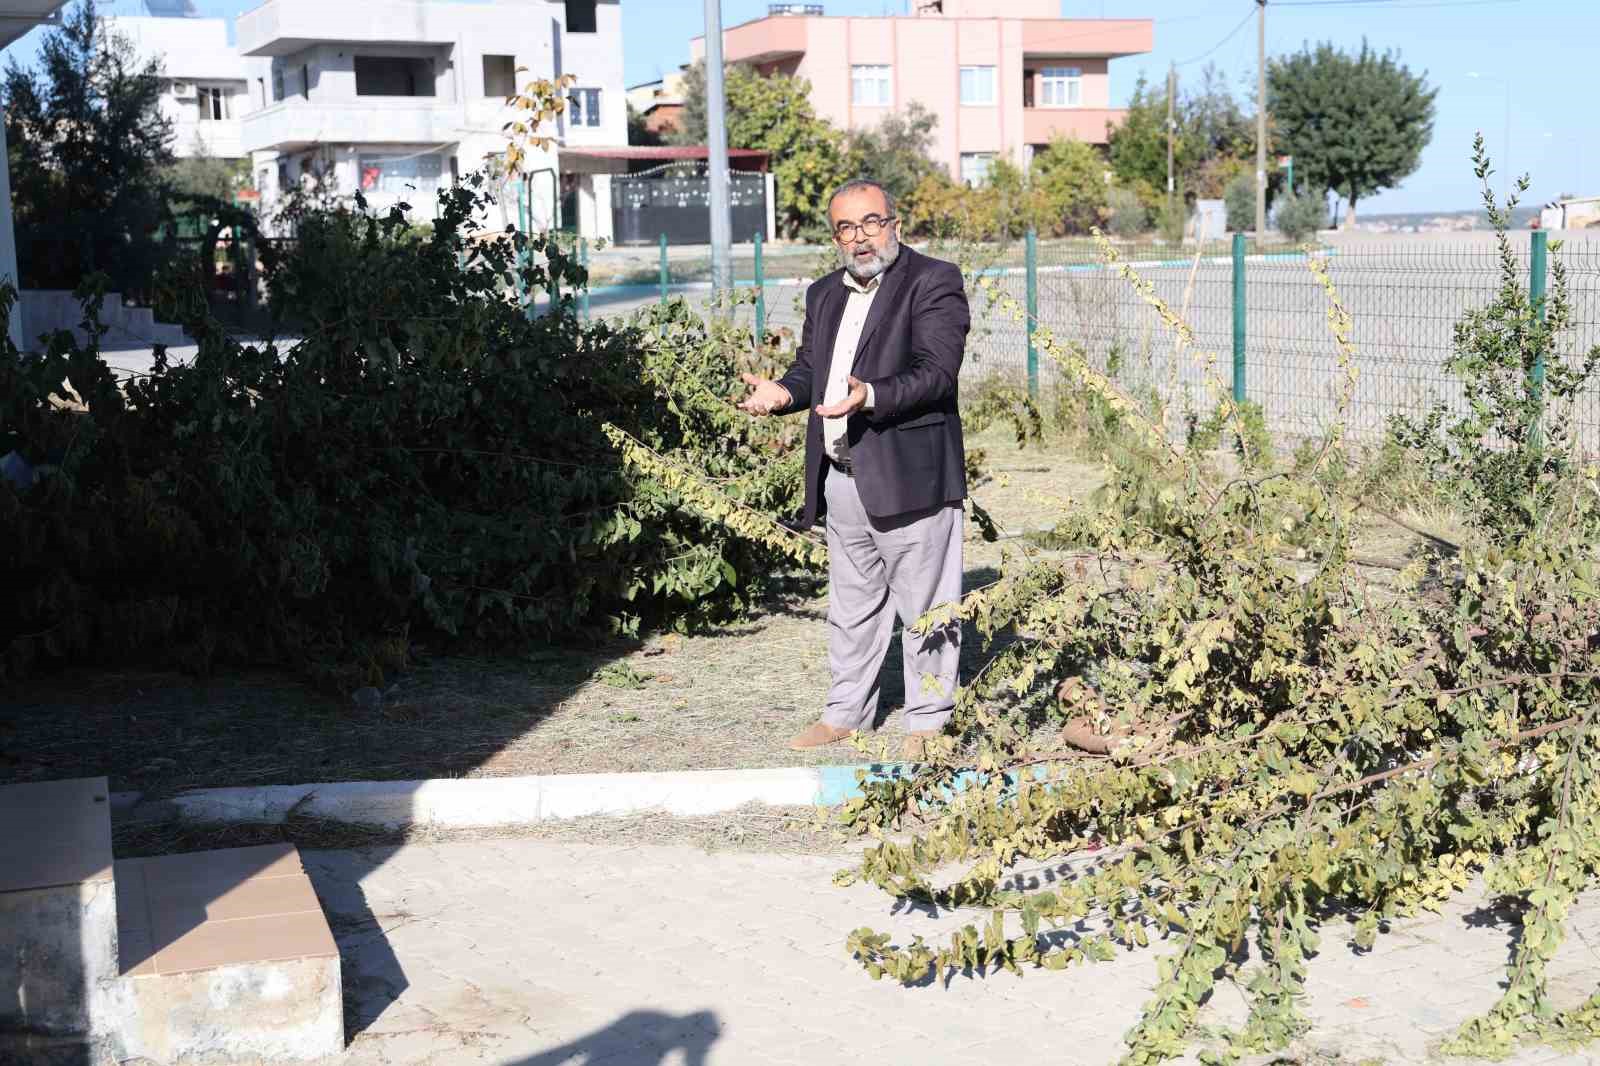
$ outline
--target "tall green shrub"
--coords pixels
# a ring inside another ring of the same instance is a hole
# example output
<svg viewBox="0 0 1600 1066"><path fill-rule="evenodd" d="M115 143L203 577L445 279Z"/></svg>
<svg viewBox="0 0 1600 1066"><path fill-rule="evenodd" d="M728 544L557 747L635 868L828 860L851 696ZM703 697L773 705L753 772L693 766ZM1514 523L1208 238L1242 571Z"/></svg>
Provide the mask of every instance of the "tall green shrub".
<svg viewBox="0 0 1600 1066"><path fill-rule="evenodd" d="M5 73L0 98L3 107L21 280L23 287L72 289L91 271L107 273L114 288L142 288L162 263L168 250L159 242L159 226L166 219L164 177L172 159L172 125L159 108L162 69L158 60L140 60L129 41L106 25L92 0L71 9L62 24L44 37L36 67L24 70L13 58Z"/></svg>
<svg viewBox="0 0 1600 1066"><path fill-rule="evenodd" d="M1251 232L1255 227L1255 207L1256 197L1254 176L1250 174L1240 173L1228 182L1224 194L1224 198L1227 226L1230 232Z"/></svg>
<svg viewBox="0 0 1600 1066"><path fill-rule="evenodd" d="M826 237L826 201L837 186L854 175L844 132L817 115L811 101L811 87L805 79L782 74L766 75L746 64L728 64L725 69L725 88L728 146L766 151L775 177L779 226L787 236ZM706 144L705 75L703 61L687 70L684 80L685 109L673 143L692 145Z"/></svg>
<svg viewBox="0 0 1600 1066"><path fill-rule="evenodd" d="M490 642L698 623L739 612L783 567L779 556L625 465L607 426L718 479L728 499L769 514L797 510L801 485L793 427L739 417L728 404L748 337L690 314L680 301L636 327L580 323L572 301L583 271L551 241L510 236L468 241L486 205L472 188L448 191L430 236L418 238L398 210L377 218L357 208L313 211L301 219L298 246L273 275L274 310L301 339L244 345L208 320L192 287L169 294L200 346L191 366L171 366L159 351L153 373L119 388L96 346L58 333L38 358L0 348L0 434L46 475L31 487L0 481L0 536L11 546L0 566L12 609L0 617L0 645L7 671L22 672L49 661L154 657L203 668L214 661L279 661L376 671L418 631ZM560 295L543 313L524 313L516 292Z"/></svg>
<svg viewBox="0 0 1600 1066"><path fill-rule="evenodd" d="M1311 192L1307 191L1286 196L1278 203L1274 215L1274 221L1279 231L1289 240L1297 243L1314 237L1319 230L1327 227L1329 221L1326 191Z"/></svg>
<svg viewBox="0 0 1600 1066"><path fill-rule="evenodd" d="M1082 234L1104 223L1107 214L1108 164L1102 155L1088 144L1057 137L1033 157L1028 173L1029 185L1038 195L1037 211L1041 230L1057 235Z"/></svg>
<svg viewBox="0 0 1600 1066"><path fill-rule="evenodd" d="M1135 191L1119 187L1110 189L1107 195L1107 227L1112 234L1121 238L1132 238L1144 232L1149 226L1150 212Z"/></svg>

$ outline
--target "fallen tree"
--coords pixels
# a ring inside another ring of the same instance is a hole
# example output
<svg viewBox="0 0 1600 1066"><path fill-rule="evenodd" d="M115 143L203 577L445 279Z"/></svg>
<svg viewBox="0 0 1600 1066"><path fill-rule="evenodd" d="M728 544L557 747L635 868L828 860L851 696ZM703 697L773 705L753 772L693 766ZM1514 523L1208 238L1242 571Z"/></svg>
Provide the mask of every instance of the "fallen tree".
<svg viewBox="0 0 1600 1066"><path fill-rule="evenodd" d="M1504 232L1510 209L1484 194L1501 240L1501 284L1495 299L1460 323L1448 367L1467 387L1467 413L1434 412L1395 430L1463 509L1473 533L1463 544L1423 549L1382 589L1351 558L1360 497L1337 423L1299 465L1220 479L1196 454L1170 446L1159 415L1142 409L1072 349L1037 329L1034 338L1069 378L1125 418L1161 488L1125 476L1097 511L1064 513L1057 533L1086 551L1014 555L1000 581L919 624L960 616L988 637L1014 637L958 695L957 728L912 775L870 782L838 815L878 839L840 880L871 882L895 899L989 912L941 944L860 928L847 946L870 975L911 983L938 974L1069 967L1160 944L1156 990L1127 1039L1126 1064L1160 1063L1200 1043L1210 1061L1283 1048L1304 1029L1307 962L1334 935L1367 947L1391 918L1436 906L1478 879L1522 913L1522 928L1497 1005L1459 1029L1448 1051L1499 1056L1522 1040L1586 1040L1600 1034L1600 994L1582 1003L1554 1003L1545 976L1572 903L1600 869L1600 579L1592 540L1600 522L1594 471L1582 468L1569 427L1571 403L1591 381L1600 352L1564 352L1571 314L1561 270L1546 301L1531 300ZM1333 353L1343 370L1342 416L1359 368L1344 307L1315 261L1327 294ZM1236 983L1250 1004L1241 1027L1201 1031L1198 1010L1222 980ZM1044 889L1012 875L1017 863L1068 859L1071 872ZM1123 273L1188 348L1188 327L1125 265ZM1212 392L1242 443L1250 437L1216 375Z"/></svg>

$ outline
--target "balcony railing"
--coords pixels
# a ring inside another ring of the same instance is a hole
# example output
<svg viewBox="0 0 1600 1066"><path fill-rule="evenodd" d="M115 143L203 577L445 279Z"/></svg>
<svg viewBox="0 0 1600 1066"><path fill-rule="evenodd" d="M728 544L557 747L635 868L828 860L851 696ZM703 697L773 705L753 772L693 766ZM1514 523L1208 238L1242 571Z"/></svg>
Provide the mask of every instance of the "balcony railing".
<svg viewBox="0 0 1600 1066"><path fill-rule="evenodd" d="M298 99L284 101L246 115L241 123L241 139L245 151L286 150L314 144L337 143L402 143L435 144L459 140L463 121L460 105L426 103L427 98L367 98L330 104Z"/></svg>

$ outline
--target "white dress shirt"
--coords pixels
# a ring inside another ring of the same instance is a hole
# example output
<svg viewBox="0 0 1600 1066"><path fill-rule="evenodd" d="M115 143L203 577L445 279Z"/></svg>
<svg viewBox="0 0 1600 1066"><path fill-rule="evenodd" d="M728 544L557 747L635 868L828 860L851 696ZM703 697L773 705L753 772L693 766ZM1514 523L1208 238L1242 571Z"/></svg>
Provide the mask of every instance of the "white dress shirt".
<svg viewBox="0 0 1600 1066"><path fill-rule="evenodd" d="M867 317L880 286L881 274L863 283L846 270L842 279L849 292L832 352L823 405L831 405L844 401L850 389L847 382ZM849 462L849 447L847 435L847 418L824 418L823 435L825 455L842 464ZM873 409L875 396L872 386L868 383L865 409Z"/></svg>

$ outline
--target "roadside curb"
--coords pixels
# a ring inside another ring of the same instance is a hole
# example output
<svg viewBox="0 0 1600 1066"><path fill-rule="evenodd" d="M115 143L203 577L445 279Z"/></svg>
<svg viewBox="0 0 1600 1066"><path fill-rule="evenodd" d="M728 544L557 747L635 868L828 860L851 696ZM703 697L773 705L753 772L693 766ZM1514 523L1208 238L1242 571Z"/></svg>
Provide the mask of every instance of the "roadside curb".
<svg viewBox="0 0 1600 1066"><path fill-rule="evenodd" d="M620 815L656 811L675 816L700 816L729 811L751 803L772 806L834 806L862 795L862 779L890 780L908 770L907 764L876 764L734 770L550 775L514 777L332 783L199 789L161 800L127 804L130 820L176 820L200 823L283 823L293 814L379 827L497 828L594 815Z"/></svg>

